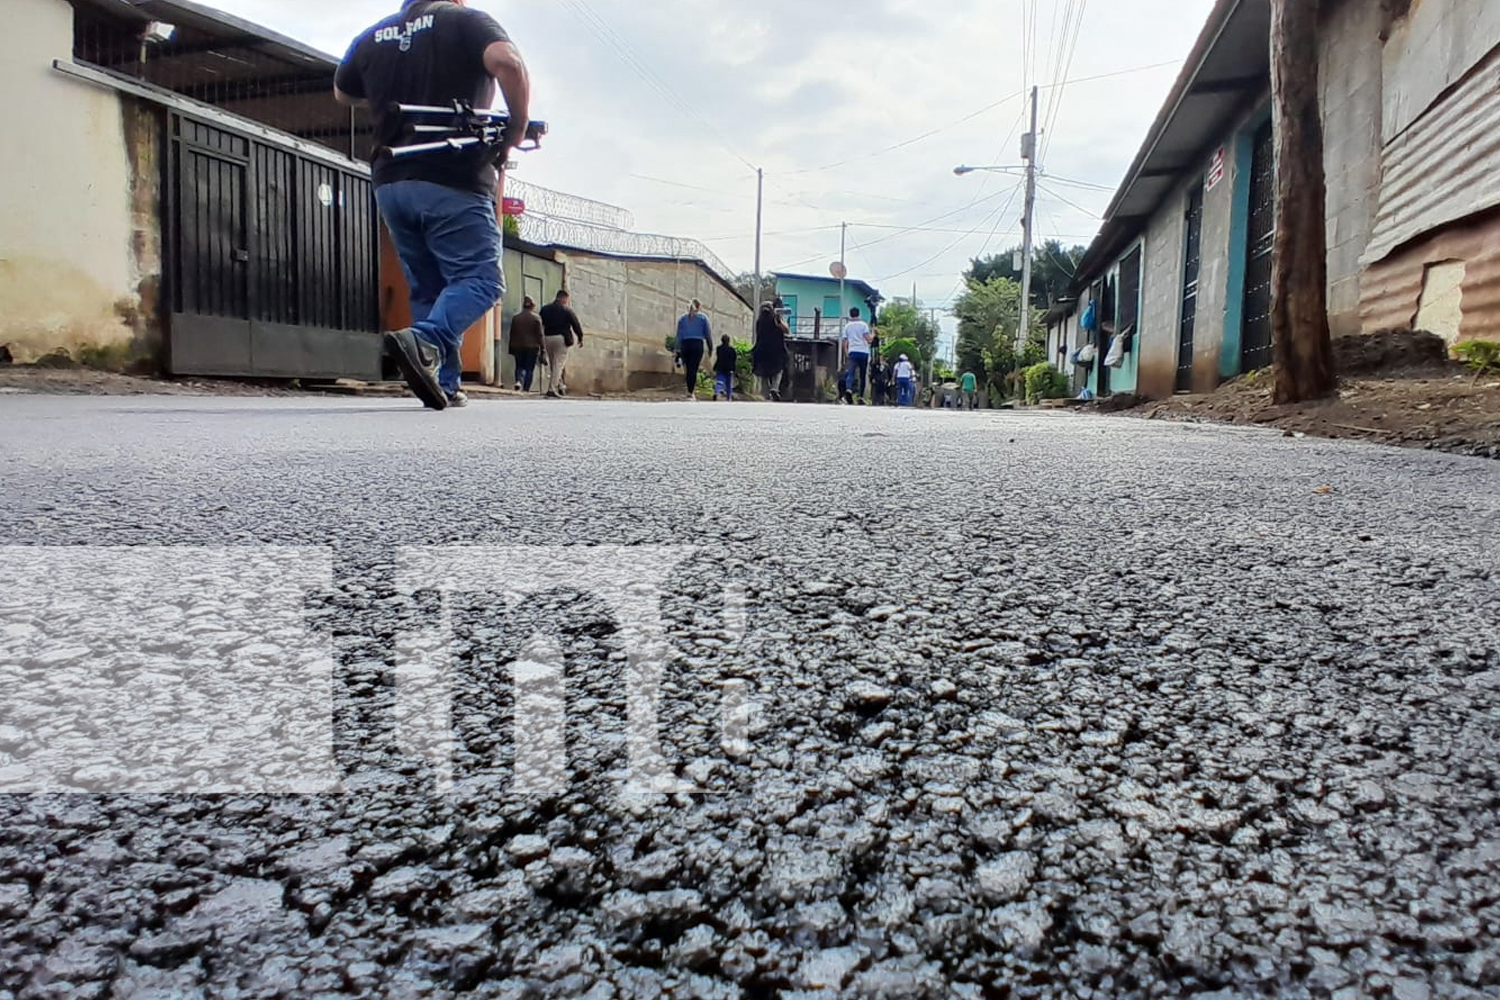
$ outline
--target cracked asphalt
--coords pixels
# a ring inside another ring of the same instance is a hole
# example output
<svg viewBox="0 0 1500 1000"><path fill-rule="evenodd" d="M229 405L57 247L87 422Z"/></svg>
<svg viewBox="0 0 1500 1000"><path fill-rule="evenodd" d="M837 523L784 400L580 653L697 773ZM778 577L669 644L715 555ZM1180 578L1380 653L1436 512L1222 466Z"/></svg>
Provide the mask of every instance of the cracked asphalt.
<svg viewBox="0 0 1500 1000"><path fill-rule="evenodd" d="M945 413L749 405L507 402L430 415L401 400L11 397L0 409L0 998L316 997L711 998L1495 997L1500 985L1500 463L1231 429L1055 414ZM660 627L625 622L610 587L651 596ZM636 781L642 745L656 754L650 783Z"/></svg>

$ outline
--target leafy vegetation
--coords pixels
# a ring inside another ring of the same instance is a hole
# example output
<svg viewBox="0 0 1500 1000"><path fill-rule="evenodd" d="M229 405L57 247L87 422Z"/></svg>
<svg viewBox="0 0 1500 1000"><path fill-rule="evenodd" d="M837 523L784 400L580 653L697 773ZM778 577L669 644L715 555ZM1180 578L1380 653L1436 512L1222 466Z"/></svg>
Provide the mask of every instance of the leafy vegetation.
<svg viewBox="0 0 1500 1000"><path fill-rule="evenodd" d="M876 326L880 338L882 357L893 361L905 352L919 371L925 371L928 361L935 353L939 328L932 318L909 299L897 299L880 311ZM905 346L892 353L892 349L903 342Z"/></svg>
<svg viewBox="0 0 1500 1000"><path fill-rule="evenodd" d="M1070 393L1070 386L1067 376L1050 364L1044 362L1027 367L1023 373L1025 396L1026 401L1033 404L1043 400L1066 398Z"/></svg>
<svg viewBox="0 0 1500 1000"><path fill-rule="evenodd" d="M1032 308L1044 310L1068 296L1079 264L1086 252L1086 246L1064 247L1059 240L1049 240L1033 250ZM984 284L995 278L1005 278L1020 284L1022 277L1021 271L1014 266L1021 248L1017 247L998 254L974 259L963 277L971 284Z"/></svg>
<svg viewBox="0 0 1500 1000"><path fill-rule="evenodd" d="M1490 371L1500 372L1500 342L1473 340L1462 342L1455 346L1454 352L1475 374L1476 381L1481 376Z"/></svg>
<svg viewBox="0 0 1500 1000"><path fill-rule="evenodd" d="M1030 319L1031 330L1021 353L1016 352L1015 336L1020 320L1021 287L1018 282L1001 276L981 282L970 281L967 290L955 301L954 312L959 321L957 357L959 370L973 371L997 398L1013 397L1024 392L1023 368L1046 361L1046 333L1044 317L1039 310L1033 310Z"/></svg>

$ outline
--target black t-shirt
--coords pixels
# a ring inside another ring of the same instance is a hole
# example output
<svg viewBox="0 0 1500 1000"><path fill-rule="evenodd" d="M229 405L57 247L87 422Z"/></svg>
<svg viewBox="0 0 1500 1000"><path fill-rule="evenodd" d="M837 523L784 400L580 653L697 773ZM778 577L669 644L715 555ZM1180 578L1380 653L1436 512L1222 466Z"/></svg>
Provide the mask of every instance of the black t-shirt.
<svg viewBox="0 0 1500 1000"><path fill-rule="evenodd" d="M336 86L348 96L369 100L374 121L376 149L426 139L406 137L401 116L394 111L393 104L448 106L457 99L482 110L493 106L496 84L484 67L484 53L492 43L509 41L508 35L489 14L442 0L414 0L399 13L370 28L355 40L336 73ZM376 155L373 162L373 183L377 186L405 180L420 180L493 196L499 179L489 151L478 148L464 151L445 151L397 160Z"/></svg>

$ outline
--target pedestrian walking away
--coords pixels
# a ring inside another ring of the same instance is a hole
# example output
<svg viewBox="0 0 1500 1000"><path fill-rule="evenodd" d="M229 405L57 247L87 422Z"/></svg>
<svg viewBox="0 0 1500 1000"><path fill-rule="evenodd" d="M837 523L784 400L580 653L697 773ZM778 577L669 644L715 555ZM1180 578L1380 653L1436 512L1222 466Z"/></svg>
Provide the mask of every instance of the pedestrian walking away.
<svg viewBox="0 0 1500 1000"><path fill-rule="evenodd" d="M861 320L859 308L855 307L850 309L850 319L843 332L842 342L847 358L846 371L850 403L857 402L861 405L865 403L866 384L873 333L870 326Z"/></svg>
<svg viewBox="0 0 1500 1000"><path fill-rule="evenodd" d="M897 405L901 407L912 407L915 403L916 388L915 383L915 369L907 355L902 354L893 369L897 387Z"/></svg>
<svg viewBox="0 0 1500 1000"><path fill-rule="evenodd" d="M893 381L890 365L878 353L872 353L872 360L870 372L870 380L873 406L887 406L893 399L892 393Z"/></svg>
<svg viewBox="0 0 1500 1000"><path fill-rule="evenodd" d="M691 303L689 311L679 319L677 326L676 349L684 367L687 394L690 399L696 396L698 375L704 361L713 346L712 332L708 317L703 313L700 301L695 299Z"/></svg>
<svg viewBox="0 0 1500 1000"><path fill-rule="evenodd" d="M971 370L962 374L961 385L966 409L973 410L977 409L977 376Z"/></svg>
<svg viewBox="0 0 1500 1000"><path fill-rule="evenodd" d="M732 402L734 384L738 363L738 352L732 345L730 337L724 334L717 350L714 364L715 386L714 397L716 401L722 395L725 401Z"/></svg>
<svg viewBox="0 0 1500 1000"><path fill-rule="evenodd" d="M372 177L378 208L390 234L409 287L413 326L384 334L383 344L411 390L428 408L438 410L467 402L461 390L461 349L463 333L495 305L504 293L496 199L500 176L497 168L525 138L529 122L530 84L525 62L507 34L490 15L455 2L407 0L401 10L363 32L352 44L335 74L335 98L345 105L369 108L374 123ZM511 122L500 148L479 147L397 160L386 150L405 141L405 128L397 104L445 106L460 102L479 108L493 107L497 82Z"/></svg>
<svg viewBox="0 0 1500 1000"><path fill-rule="evenodd" d="M549 371L547 398L558 398L566 394L565 374L570 349L583 344L584 332L579 319L570 304L570 294L565 290L560 290L552 303L542 309L540 314L544 335L544 344Z"/></svg>
<svg viewBox="0 0 1500 1000"><path fill-rule="evenodd" d="M751 354L753 372L760 382L760 391L762 396L773 401L780 401L783 376L789 362L787 342L789 330L785 321L778 311L781 307L781 301L763 304L756 324L755 341Z"/></svg>
<svg viewBox="0 0 1500 1000"><path fill-rule="evenodd" d="M522 311L513 317L509 330L509 351L515 362L515 387L516 391L531 392L535 373L544 344L544 329L541 319L537 314L534 300L528 296L523 299Z"/></svg>

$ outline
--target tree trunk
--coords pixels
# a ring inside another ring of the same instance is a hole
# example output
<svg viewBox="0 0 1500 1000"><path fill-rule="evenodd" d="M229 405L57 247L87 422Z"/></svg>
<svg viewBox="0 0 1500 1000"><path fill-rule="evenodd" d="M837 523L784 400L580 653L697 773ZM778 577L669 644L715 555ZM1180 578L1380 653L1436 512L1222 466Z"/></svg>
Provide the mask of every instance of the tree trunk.
<svg viewBox="0 0 1500 1000"><path fill-rule="evenodd" d="M1277 196L1272 285L1272 321L1275 367L1275 403L1292 403L1329 396L1337 385L1327 308L1326 189L1319 88L1319 3L1315 0L1272 0L1271 48Z"/></svg>

